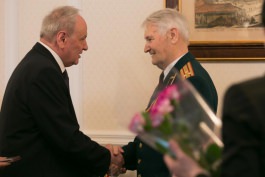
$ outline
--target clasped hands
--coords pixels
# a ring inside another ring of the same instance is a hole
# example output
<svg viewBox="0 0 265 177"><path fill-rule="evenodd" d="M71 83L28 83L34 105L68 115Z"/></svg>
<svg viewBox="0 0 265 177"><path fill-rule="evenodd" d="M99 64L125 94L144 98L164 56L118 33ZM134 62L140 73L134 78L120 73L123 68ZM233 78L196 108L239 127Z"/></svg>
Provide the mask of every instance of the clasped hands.
<svg viewBox="0 0 265 177"><path fill-rule="evenodd" d="M116 146L108 144L108 145L104 146L110 151L111 155L111 163L109 168L108 175L113 176L117 176L126 172L126 169L122 166L124 166L124 159L122 153L124 152L122 148L120 146Z"/></svg>

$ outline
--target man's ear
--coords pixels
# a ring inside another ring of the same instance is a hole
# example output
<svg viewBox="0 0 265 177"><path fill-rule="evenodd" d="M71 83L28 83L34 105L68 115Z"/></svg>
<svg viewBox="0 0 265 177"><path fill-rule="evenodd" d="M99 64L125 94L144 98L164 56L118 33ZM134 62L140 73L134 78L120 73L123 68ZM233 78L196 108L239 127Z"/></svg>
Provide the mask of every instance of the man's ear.
<svg viewBox="0 0 265 177"><path fill-rule="evenodd" d="M57 34L57 35L56 39L58 44L60 48L64 48L65 44L67 40L67 33L64 31L59 31Z"/></svg>
<svg viewBox="0 0 265 177"><path fill-rule="evenodd" d="M167 37L168 35L168 37L171 41L172 43L176 43L179 39L179 32L177 28L171 28L168 32Z"/></svg>

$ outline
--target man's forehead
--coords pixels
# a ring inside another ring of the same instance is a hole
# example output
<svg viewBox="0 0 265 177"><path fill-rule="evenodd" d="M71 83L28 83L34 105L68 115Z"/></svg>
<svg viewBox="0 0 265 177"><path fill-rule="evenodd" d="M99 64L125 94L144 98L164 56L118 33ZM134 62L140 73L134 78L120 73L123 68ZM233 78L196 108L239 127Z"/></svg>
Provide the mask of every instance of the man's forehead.
<svg viewBox="0 0 265 177"><path fill-rule="evenodd" d="M158 29L156 25L155 25L149 24L151 25L147 25L145 31L145 36L149 36L154 35L157 33Z"/></svg>
<svg viewBox="0 0 265 177"><path fill-rule="evenodd" d="M156 24L150 23L146 25L146 30L157 30L158 28Z"/></svg>

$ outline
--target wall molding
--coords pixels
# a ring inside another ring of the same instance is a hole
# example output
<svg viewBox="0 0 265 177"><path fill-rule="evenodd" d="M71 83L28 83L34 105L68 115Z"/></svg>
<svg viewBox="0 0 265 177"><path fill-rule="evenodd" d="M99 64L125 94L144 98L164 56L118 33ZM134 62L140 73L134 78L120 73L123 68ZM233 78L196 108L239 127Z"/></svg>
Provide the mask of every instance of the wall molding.
<svg viewBox="0 0 265 177"><path fill-rule="evenodd" d="M135 137L135 135L126 131L94 131L84 130L83 133L90 137L93 140L99 143L100 144L109 144L120 145L124 145L131 141L133 141Z"/></svg>
<svg viewBox="0 0 265 177"><path fill-rule="evenodd" d="M14 69L19 61L18 59L19 57L18 51L19 51L18 39L19 39L18 33L19 31L19 22L18 5L18 1L14 0L5 0L4 5L5 5L4 9L4 64L5 62L4 69L4 84L6 85Z"/></svg>

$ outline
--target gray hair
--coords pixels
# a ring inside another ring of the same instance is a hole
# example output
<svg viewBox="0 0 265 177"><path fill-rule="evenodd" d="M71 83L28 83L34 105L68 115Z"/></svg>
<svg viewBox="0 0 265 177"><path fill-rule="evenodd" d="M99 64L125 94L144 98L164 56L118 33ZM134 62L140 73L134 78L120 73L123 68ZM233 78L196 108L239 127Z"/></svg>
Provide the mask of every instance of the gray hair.
<svg viewBox="0 0 265 177"><path fill-rule="evenodd" d="M77 8L70 6L62 6L60 7L59 7L50 12L43 20L41 29L40 33L40 37L43 38L44 38L50 42L52 41L52 40L60 30L66 30L69 34L70 35L73 33L76 21L76 16L78 15L79 11Z"/></svg>
<svg viewBox="0 0 265 177"><path fill-rule="evenodd" d="M143 23L142 26L145 27L149 24L153 24L157 26L159 29L160 34L163 35L170 29L173 28L177 28L184 39L187 43L189 40L189 30L188 23L183 15L179 13L176 9L166 8L161 10L160 10L153 13L146 18Z"/></svg>

